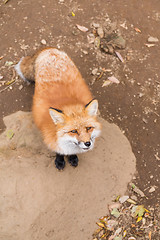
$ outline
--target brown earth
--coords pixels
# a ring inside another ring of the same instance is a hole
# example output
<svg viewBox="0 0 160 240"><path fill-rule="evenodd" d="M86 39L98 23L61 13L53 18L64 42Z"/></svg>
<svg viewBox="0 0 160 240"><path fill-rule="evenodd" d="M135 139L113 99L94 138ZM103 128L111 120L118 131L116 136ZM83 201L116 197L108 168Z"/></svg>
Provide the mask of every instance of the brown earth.
<svg viewBox="0 0 160 240"><path fill-rule="evenodd" d="M159 172L160 172L159 136L160 130L159 120L160 108L159 102L160 98L160 74L159 69L160 61L159 57L160 53L160 46L158 41L151 47L146 46L148 37L152 36L160 39L160 5L159 0L152 0L110 1L103 0L99 1L87 1L83 0L79 1L50 1L38 0L33 2L29 0L19 1L9 0L5 5L1 0L0 13L1 22L0 23L1 40L0 49L0 75L3 76L0 93L0 110L1 114L0 125L1 131L5 127L2 120L2 117L19 110L27 111L31 110L32 98L34 88L33 84L28 86L19 79L8 88L2 92L7 85L3 86L3 81L7 82L11 80L13 75L12 68L5 65L6 61L11 61L15 63L24 55L29 54L42 45L41 40L44 39L48 46L54 46L66 51L76 64L89 85L95 96L99 101L101 116L107 120L118 125L122 130L128 139L131 145L137 160L137 171L135 183L147 196L143 203L154 207L156 203L159 204L160 196ZM87 35L94 31L93 23L97 23L121 34L126 41L126 47L122 50L118 50L124 59L124 63L120 62L115 56L104 53L99 49L94 47L93 43L88 43ZM106 87L102 87L103 82L112 74L121 82L118 84L113 84ZM98 74L103 68L112 70L104 73L102 77L94 82L96 76L91 74L92 70L98 67ZM84 33L80 31L76 28L76 24L88 27L89 31ZM149 191L153 186L155 191L151 193ZM141 33L134 29L139 28Z"/></svg>
<svg viewBox="0 0 160 240"><path fill-rule="evenodd" d="M0 163L1 167L0 184L0 204L1 208L0 223L0 240L22 240L20 239L28 240L43 240L54 239L63 240L64 238L69 240L90 239L95 228L95 223L99 216L107 211L107 206L117 194L123 195L126 190L128 182L132 180L133 175L135 171L135 157L132 152L131 147L127 139L116 125L109 123L101 118L103 128L103 132L96 145L93 151L79 155L79 166L76 168L71 167L67 162L64 171L59 171L55 168L54 163L55 154L50 152L45 146L39 133L32 120L32 114L20 111L4 118L4 122L6 126L6 131L0 137ZM12 129L14 136L8 135Z"/></svg>

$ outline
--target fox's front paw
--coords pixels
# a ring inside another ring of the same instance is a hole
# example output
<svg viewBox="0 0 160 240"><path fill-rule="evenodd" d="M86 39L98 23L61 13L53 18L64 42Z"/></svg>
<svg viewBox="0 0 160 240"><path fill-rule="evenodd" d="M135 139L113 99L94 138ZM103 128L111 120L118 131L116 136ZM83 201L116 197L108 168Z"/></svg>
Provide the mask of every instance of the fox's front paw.
<svg viewBox="0 0 160 240"><path fill-rule="evenodd" d="M77 155L70 155L68 158L69 163L73 166L76 167L78 166L78 159Z"/></svg>
<svg viewBox="0 0 160 240"><path fill-rule="evenodd" d="M57 154L56 157L55 161L55 165L58 170L63 170L65 166L64 156L62 155Z"/></svg>

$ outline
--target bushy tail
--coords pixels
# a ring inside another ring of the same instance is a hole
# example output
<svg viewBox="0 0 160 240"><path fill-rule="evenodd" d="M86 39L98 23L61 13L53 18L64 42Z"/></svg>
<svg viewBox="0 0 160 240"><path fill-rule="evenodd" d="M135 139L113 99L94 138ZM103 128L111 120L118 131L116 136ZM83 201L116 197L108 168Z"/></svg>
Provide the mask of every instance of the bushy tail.
<svg viewBox="0 0 160 240"><path fill-rule="evenodd" d="M17 73L23 80L28 81L35 81L35 69L34 71L35 59L36 59L35 56L28 56L21 58L21 60L17 63L19 64L15 65L15 69Z"/></svg>

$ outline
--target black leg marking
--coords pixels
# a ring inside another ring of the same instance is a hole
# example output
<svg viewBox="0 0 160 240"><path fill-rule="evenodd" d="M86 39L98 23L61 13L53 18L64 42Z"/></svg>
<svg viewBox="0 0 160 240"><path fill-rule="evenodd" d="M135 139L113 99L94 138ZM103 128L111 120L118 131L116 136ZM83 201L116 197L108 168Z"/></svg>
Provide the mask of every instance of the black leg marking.
<svg viewBox="0 0 160 240"><path fill-rule="evenodd" d="M59 154L56 154L55 164L57 169L59 170L63 170L65 166L64 156Z"/></svg>
<svg viewBox="0 0 160 240"><path fill-rule="evenodd" d="M78 165L78 160L79 162L77 155L70 155L69 157L68 155L68 160L70 164L74 167L77 167Z"/></svg>

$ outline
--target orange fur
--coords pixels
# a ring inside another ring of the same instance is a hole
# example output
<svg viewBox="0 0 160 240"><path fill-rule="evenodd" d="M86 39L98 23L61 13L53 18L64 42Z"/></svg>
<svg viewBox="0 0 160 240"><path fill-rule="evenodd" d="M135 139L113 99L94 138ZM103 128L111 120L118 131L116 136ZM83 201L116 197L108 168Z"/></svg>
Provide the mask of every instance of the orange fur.
<svg viewBox="0 0 160 240"><path fill-rule="evenodd" d="M32 80L35 78L35 91L33 99L33 114L34 120L37 126L41 131L45 142L51 150L57 151L57 144L58 132L63 129L64 125L67 126L68 131L78 128L79 134L68 133L72 136L75 134L78 141L89 141L92 132L92 128L90 131L86 131L86 127L90 127L90 125L95 124L100 130L100 126L95 117L89 116L84 106L93 99L92 95L89 89L77 68L71 60L67 55L53 48L48 48L37 52L36 54L31 57L28 56L23 59L20 65L21 71L25 78ZM59 109L63 111L64 123L60 124L55 124L52 119L49 113L49 107Z"/></svg>

